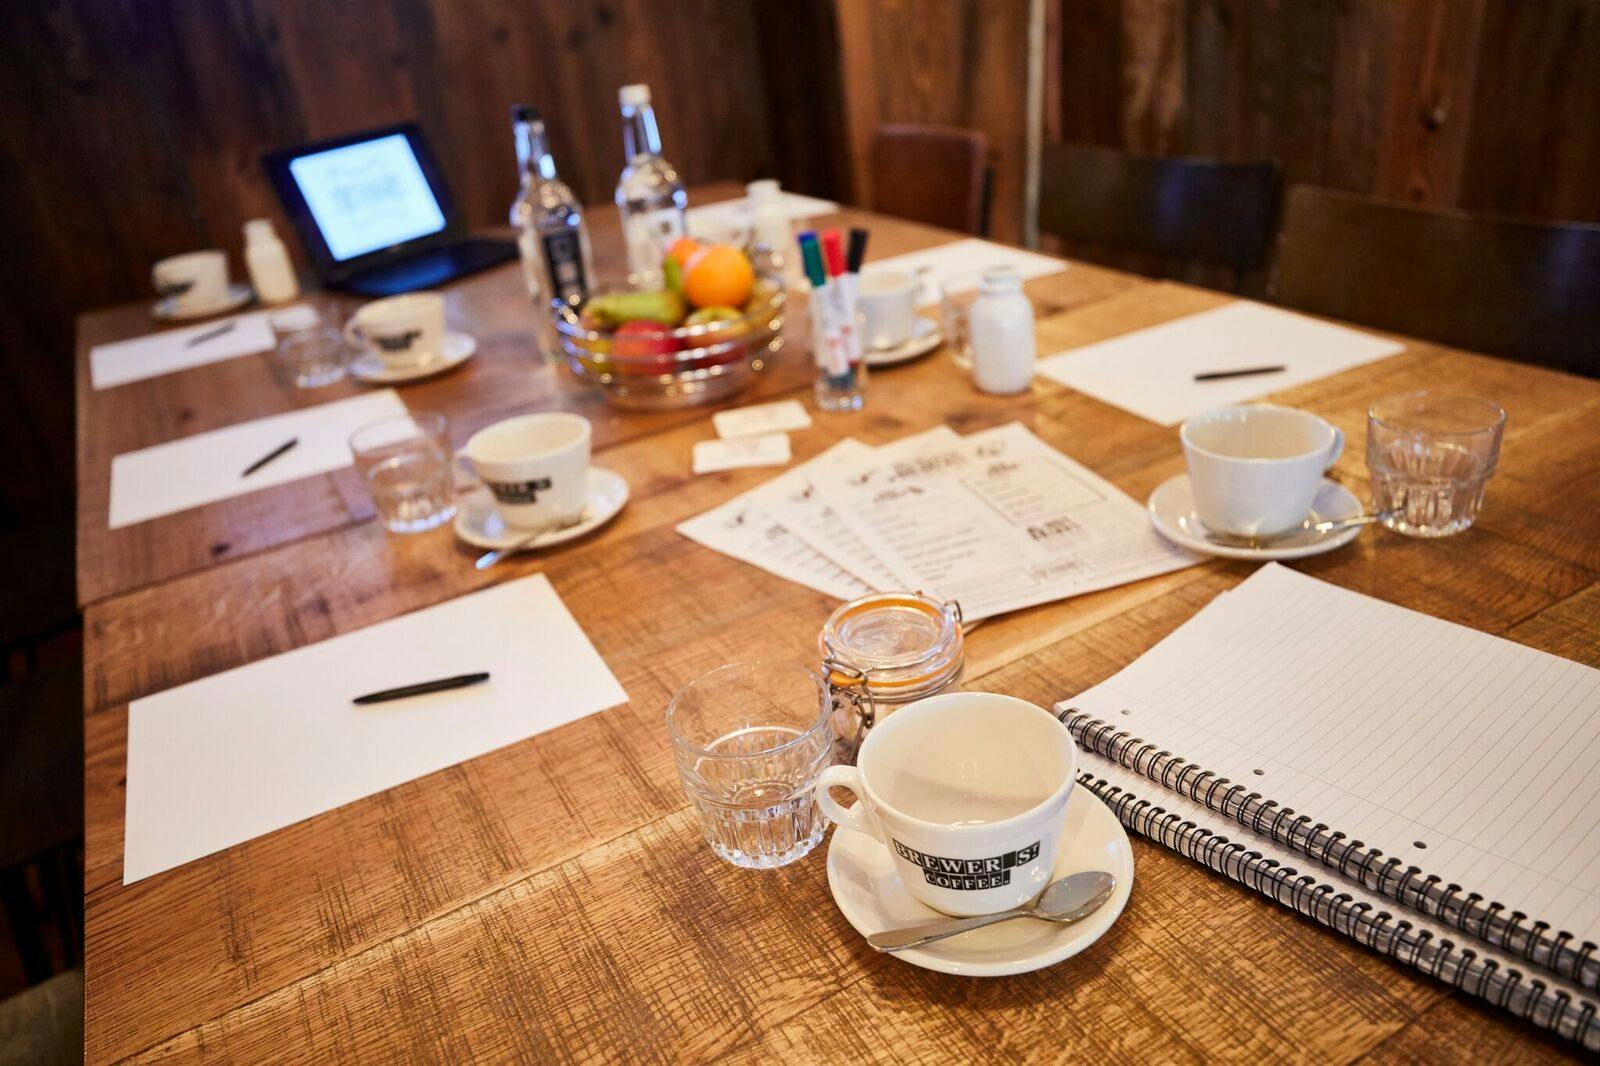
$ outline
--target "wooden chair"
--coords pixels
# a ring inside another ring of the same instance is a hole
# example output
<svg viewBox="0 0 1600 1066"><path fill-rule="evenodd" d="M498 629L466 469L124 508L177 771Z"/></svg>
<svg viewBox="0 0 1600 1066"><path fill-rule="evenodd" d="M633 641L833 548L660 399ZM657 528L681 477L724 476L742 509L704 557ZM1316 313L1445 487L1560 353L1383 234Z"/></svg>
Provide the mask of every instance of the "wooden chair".
<svg viewBox="0 0 1600 1066"><path fill-rule="evenodd" d="M1275 162L1227 163L1205 158L1146 157L1092 145L1057 143L1042 146L1038 229L1070 241L1069 253L1146 273L1211 283L1219 272L1191 270L1194 263L1233 272L1215 287L1241 288L1250 273L1263 265L1270 245L1282 172Z"/></svg>
<svg viewBox="0 0 1600 1066"><path fill-rule="evenodd" d="M953 230L983 235L988 229L988 188L987 137L980 131L949 127L896 124L879 127L872 145L872 208L879 212Z"/></svg>
<svg viewBox="0 0 1600 1066"><path fill-rule="evenodd" d="M1313 187L1295 186L1288 193L1271 290L1272 297L1288 306L1460 347L1600 377L1600 225L1516 220L1413 205Z"/></svg>

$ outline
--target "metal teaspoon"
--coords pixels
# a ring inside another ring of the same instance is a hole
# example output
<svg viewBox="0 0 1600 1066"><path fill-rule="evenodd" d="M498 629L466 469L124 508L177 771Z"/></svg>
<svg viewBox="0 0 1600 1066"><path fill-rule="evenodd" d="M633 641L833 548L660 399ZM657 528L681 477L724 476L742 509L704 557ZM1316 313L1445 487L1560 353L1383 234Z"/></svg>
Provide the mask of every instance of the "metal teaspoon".
<svg viewBox="0 0 1600 1066"><path fill-rule="evenodd" d="M1116 878L1108 872L1091 871L1073 874L1053 881L1032 905L976 917L948 919L872 934L867 939L870 945L879 951L892 952L919 946L969 931L1020 917L1032 917L1067 925L1088 916L1104 904L1116 887Z"/></svg>

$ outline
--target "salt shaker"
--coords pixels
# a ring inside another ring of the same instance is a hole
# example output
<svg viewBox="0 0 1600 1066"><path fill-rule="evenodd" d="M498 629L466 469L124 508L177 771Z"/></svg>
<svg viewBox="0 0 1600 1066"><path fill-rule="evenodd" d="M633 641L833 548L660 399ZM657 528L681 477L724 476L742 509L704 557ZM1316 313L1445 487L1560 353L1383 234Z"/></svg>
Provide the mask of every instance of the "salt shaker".
<svg viewBox="0 0 1600 1066"><path fill-rule="evenodd" d="M1012 267L995 267L983 272L978 296L970 309L968 323L974 381L980 391L999 394L1013 394L1028 390L1033 375L1036 353L1033 309L1021 286L1021 281Z"/></svg>

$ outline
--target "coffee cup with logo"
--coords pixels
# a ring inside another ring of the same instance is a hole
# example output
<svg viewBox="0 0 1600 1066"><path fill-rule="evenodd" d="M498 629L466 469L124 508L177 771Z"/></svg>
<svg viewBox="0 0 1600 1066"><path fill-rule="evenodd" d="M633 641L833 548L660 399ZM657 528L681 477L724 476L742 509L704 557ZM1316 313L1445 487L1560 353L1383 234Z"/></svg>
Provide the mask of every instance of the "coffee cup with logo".
<svg viewBox="0 0 1600 1066"><path fill-rule="evenodd" d="M229 297L229 275L226 255L221 249L207 249L164 258L152 266L152 284L159 294L170 301L174 309L187 310L221 303Z"/></svg>
<svg viewBox="0 0 1600 1066"><path fill-rule="evenodd" d="M1210 531L1246 537L1270 536L1300 526L1307 518L1325 472L1343 454L1344 433L1320 417L1304 411L1268 404L1254 404L1220 408L1189 418L1180 431L1198 520Z"/></svg>
<svg viewBox="0 0 1600 1066"><path fill-rule="evenodd" d="M862 317L863 338L868 347L881 351L897 348L911 338L915 324L915 303L919 289L916 278L907 272L885 271L860 274L857 286L857 305Z"/></svg>
<svg viewBox="0 0 1600 1066"><path fill-rule="evenodd" d="M903 707L876 723L861 746L855 766L834 766L824 771L814 786L816 802L841 831L858 832L878 840L890 853L897 875L911 895L937 911L958 916L990 914L1029 903L1048 885L1054 870L1077 766L1077 749L1067 729L1050 713L1026 701L999 694L958 692L934 696ZM854 806L843 808L828 794L831 787L846 788L858 797Z"/></svg>
<svg viewBox="0 0 1600 1066"><path fill-rule="evenodd" d="M400 370L424 366L441 358L445 331L444 297L437 293L411 293L377 300L362 306L346 325L345 334L352 347L372 351L387 369Z"/></svg>
<svg viewBox="0 0 1600 1066"><path fill-rule="evenodd" d="M507 527L532 532L568 526L580 520L585 509L592 429L587 419L567 412L546 412L514 417L493 424L475 433L456 457L457 466L484 483L495 499L497 511Z"/></svg>

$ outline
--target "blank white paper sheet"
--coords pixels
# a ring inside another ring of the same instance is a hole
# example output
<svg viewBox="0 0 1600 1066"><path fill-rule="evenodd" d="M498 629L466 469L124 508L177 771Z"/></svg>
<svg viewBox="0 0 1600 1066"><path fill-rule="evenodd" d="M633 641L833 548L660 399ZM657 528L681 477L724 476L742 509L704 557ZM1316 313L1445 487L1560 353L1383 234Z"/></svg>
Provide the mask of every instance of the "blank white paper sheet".
<svg viewBox="0 0 1600 1066"><path fill-rule="evenodd" d="M543 574L536 574L134 701L129 708L124 881L125 885L627 701L626 694ZM482 670L492 677L481 685L361 707L350 702L357 695Z"/></svg>
<svg viewBox="0 0 1600 1066"><path fill-rule="evenodd" d="M256 312L232 318L233 328L204 340L231 320L215 320L198 325L95 346L89 350L91 382L94 389L100 390L185 369L270 350L275 346L275 336L265 312Z"/></svg>
<svg viewBox="0 0 1600 1066"><path fill-rule="evenodd" d="M111 469L109 527L114 529L349 466L354 461L347 442L354 431L370 421L407 412L404 404L392 388L246 422L113 457ZM293 437L298 444L246 478L242 472L254 462Z"/></svg>
<svg viewBox="0 0 1600 1066"><path fill-rule="evenodd" d="M1398 342L1257 303L1238 301L1224 306L1056 354L1040 361L1038 372L1050 379L1160 425L1173 426L1200 412L1248 400L1399 353L1405 347ZM1277 365L1286 367L1278 373L1203 382L1194 381L1196 374Z"/></svg>
<svg viewBox="0 0 1600 1066"><path fill-rule="evenodd" d="M686 213L686 221L690 232L696 232L697 224L702 232L707 226L714 229L748 227L753 222L748 199L741 197L725 201L689 208ZM808 218L837 212L841 207L835 202L784 191L780 195L780 202L786 216L793 222Z"/></svg>
<svg viewBox="0 0 1600 1066"><path fill-rule="evenodd" d="M940 304L944 287L948 285L953 294L977 290L983 272L994 267L1010 265L1024 282L1064 271L1070 266L1067 262L1056 258L975 238L967 238L932 248L870 262L863 267L863 273L898 271L913 274L919 281L917 307L928 307Z"/></svg>

